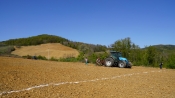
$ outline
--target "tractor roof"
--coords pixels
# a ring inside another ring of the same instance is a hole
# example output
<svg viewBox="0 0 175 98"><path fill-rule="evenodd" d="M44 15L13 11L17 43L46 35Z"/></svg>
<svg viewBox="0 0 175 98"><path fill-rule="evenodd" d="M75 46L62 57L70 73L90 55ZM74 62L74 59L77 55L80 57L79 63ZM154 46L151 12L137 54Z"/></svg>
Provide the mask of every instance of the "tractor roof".
<svg viewBox="0 0 175 98"><path fill-rule="evenodd" d="M122 52L114 51L109 51L112 52L120 53Z"/></svg>

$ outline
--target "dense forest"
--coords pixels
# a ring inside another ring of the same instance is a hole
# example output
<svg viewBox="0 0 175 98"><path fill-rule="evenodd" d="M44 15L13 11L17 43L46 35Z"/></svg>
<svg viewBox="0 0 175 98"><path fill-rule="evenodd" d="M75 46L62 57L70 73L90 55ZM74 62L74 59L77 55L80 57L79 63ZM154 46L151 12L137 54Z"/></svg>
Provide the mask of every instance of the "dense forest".
<svg viewBox="0 0 175 98"><path fill-rule="evenodd" d="M162 45L146 46L145 48L141 48L137 45L133 43L129 37L115 41L114 43L107 47L103 45L97 45L89 44L81 42L70 41L70 40L57 36L44 34L42 35L40 35L26 38L12 39L5 41L0 42L0 55L5 54L10 54L11 51L15 51L14 50L13 46L18 46L18 47L22 46L37 45L47 43L60 43L66 46L71 47L78 50L80 53L80 55L76 58L61 58L58 60L63 61L82 61L86 56L89 60L89 62L94 63L98 57L103 58L107 57L108 55L107 51L111 50L120 51L124 57L128 58L135 66L145 66L158 67L160 62L163 62L163 67L175 69L175 45ZM57 59L51 58L51 60L55 60ZM45 58L40 56L40 58L42 58L47 59Z"/></svg>

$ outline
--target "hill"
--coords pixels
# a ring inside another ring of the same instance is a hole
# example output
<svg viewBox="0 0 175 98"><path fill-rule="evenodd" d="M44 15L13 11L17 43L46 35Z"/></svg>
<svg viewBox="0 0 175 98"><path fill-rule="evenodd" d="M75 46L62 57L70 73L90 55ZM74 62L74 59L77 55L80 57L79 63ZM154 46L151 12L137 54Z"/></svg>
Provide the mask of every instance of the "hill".
<svg viewBox="0 0 175 98"><path fill-rule="evenodd" d="M16 55L23 56L29 55L34 56L34 55L36 56L40 56L38 55L44 56L48 59L50 59L52 57L59 59L59 58L68 57L77 57L79 54L79 52L75 49L62 45L59 43L47 43L49 44L44 44L32 46L22 46L19 48L15 47L15 51L14 51L11 53Z"/></svg>
<svg viewBox="0 0 175 98"><path fill-rule="evenodd" d="M26 38L10 39L9 40L0 42L0 47L6 45L21 46L26 46L37 45L49 43L61 43L63 45L76 49L84 53L86 52L87 53L99 52L104 51L108 48L106 46L97 44L98 45L91 44L80 42L71 41L65 38L58 36L45 34L41 34L43 35L34 36Z"/></svg>
<svg viewBox="0 0 175 98"><path fill-rule="evenodd" d="M163 52L175 52L175 45L154 45L154 46L158 51Z"/></svg>
<svg viewBox="0 0 175 98"><path fill-rule="evenodd" d="M14 45L23 46L38 45L48 43L61 43L69 41L68 39L63 38L59 36L49 35L45 34L41 34L43 35L34 36L26 38L11 39L10 39L6 41L0 42L6 45Z"/></svg>
<svg viewBox="0 0 175 98"><path fill-rule="evenodd" d="M160 51L167 50L174 50L175 49L175 45L169 45L171 44L167 45L160 44L158 45L151 45L156 48ZM142 49L148 48L146 47Z"/></svg>
<svg viewBox="0 0 175 98"><path fill-rule="evenodd" d="M167 55L174 54L175 52L175 45L163 45L159 44L161 45L152 45L152 47L154 47L158 53L158 54L162 54ZM145 50L149 48L150 47L146 47L141 50Z"/></svg>

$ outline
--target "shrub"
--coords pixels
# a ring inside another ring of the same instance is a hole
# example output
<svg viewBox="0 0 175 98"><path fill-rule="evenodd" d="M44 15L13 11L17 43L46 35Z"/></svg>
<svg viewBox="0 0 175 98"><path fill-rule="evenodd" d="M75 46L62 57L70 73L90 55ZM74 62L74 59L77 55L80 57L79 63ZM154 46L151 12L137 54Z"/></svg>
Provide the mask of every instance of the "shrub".
<svg viewBox="0 0 175 98"><path fill-rule="evenodd" d="M28 59L32 59L32 56L28 55L24 56L21 57Z"/></svg>
<svg viewBox="0 0 175 98"><path fill-rule="evenodd" d="M37 55L37 59L43 60L47 60L48 59L44 56L39 55L38 57Z"/></svg>
<svg viewBox="0 0 175 98"><path fill-rule="evenodd" d="M53 57L52 56L50 60L53 61L57 61L59 60Z"/></svg>
<svg viewBox="0 0 175 98"><path fill-rule="evenodd" d="M77 62L78 61L77 58L73 57L69 57L65 58L61 58L57 61L68 62Z"/></svg>
<svg viewBox="0 0 175 98"><path fill-rule="evenodd" d="M169 55L167 62L167 64L166 68L175 69L175 54L170 54L172 55Z"/></svg>
<svg viewBox="0 0 175 98"><path fill-rule="evenodd" d="M0 54L9 54L13 51L15 50L14 46L1 46L0 49Z"/></svg>
<svg viewBox="0 0 175 98"><path fill-rule="evenodd" d="M175 69L175 64L171 64L167 65L167 68L174 69Z"/></svg>

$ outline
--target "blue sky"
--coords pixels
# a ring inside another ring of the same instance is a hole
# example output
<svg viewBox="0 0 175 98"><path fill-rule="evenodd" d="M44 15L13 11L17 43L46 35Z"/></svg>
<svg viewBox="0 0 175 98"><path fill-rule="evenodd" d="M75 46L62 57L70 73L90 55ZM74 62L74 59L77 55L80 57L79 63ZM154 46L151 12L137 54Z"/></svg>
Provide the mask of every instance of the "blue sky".
<svg viewBox="0 0 175 98"><path fill-rule="evenodd" d="M43 34L47 34L59 36L66 38L73 41L83 42L93 44L109 45L113 44L116 40L127 38L125 37L130 37L132 42L138 45L142 48L145 46L160 44L171 44L175 45L175 0L0 0L0 41L4 41L10 39L29 37L38 35Z"/></svg>

